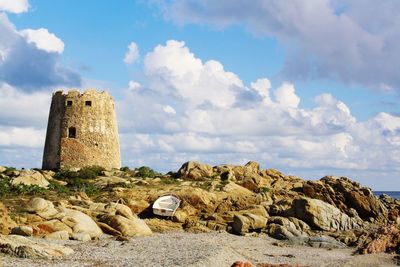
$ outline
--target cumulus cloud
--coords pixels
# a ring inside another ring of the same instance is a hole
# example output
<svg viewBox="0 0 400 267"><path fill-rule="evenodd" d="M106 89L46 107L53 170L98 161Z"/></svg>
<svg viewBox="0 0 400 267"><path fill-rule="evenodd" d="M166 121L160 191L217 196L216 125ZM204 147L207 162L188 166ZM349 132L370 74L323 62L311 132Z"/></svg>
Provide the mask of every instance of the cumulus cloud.
<svg viewBox="0 0 400 267"><path fill-rule="evenodd" d="M295 94L295 89L293 85L293 84L288 83L284 83L283 85L278 88L275 92L275 96L278 103L284 106L288 107L297 108L300 102L300 98Z"/></svg>
<svg viewBox="0 0 400 267"><path fill-rule="evenodd" d="M33 30L29 29L24 31L19 32L5 14L0 14L0 80L10 85L26 91L32 91L40 89L59 85L70 86L78 86L82 83L80 75L62 65L60 55L63 45L62 41L54 35L49 33L46 29Z"/></svg>
<svg viewBox="0 0 400 267"><path fill-rule="evenodd" d="M386 183L391 184L390 175L399 175L398 167L400 151L400 118L386 113L382 113L364 122L357 121L346 104L327 93L316 96L314 100L316 106L306 109L301 106L301 100L293 83L285 82L273 89L268 78L261 78L246 86L237 75L224 69L220 62L213 60L204 62L193 54L184 42L170 40L166 44L157 46L145 56L144 64L147 86L135 85L133 90L127 90L123 99L118 104L122 132L121 136L122 152L126 161L131 164L150 165L163 170L177 169L182 162L192 159L212 164L231 163L242 164L249 160L259 160L264 167L273 167L299 174L306 174L308 178L319 178L308 175L345 174L352 176L371 177L371 168L387 172Z"/></svg>
<svg viewBox="0 0 400 267"><path fill-rule="evenodd" d="M219 29L233 25L242 25L249 31L256 35L264 35L276 38L287 48L287 56L283 72L285 76L294 79L323 78L333 79L350 84L356 83L378 89L399 91L400 85L400 79L397 71L400 67L400 48L397 44L400 36L400 3L395 0L390 0L378 4L372 0L361 1L325 0L308 1L292 0L288 1L260 0L249 1L245 6L241 1L233 1L229 0L215 1L208 0L196 2L190 0L174 1L157 1L161 6L166 18L180 24L194 23L199 24L207 24Z"/></svg>
<svg viewBox="0 0 400 267"><path fill-rule="evenodd" d="M25 29L21 31L20 32L21 35L26 38L27 42L30 43L34 43L37 48L45 51L51 53L56 52L54 53L59 53L61 54L64 50L64 44L62 40L52 33L49 33L48 29L41 28L36 30L32 29Z"/></svg>
<svg viewBox="0 0 400 267"><path fill-rule="evenodd" d="M128 47L128 51L126 53L124 58L124 62L127 64L131 64L135 62L139 59L140 53L139 55L139 50L137 45L135 42L131 42Z"/></svg>
<svg viewBox="0 0 400 267"><path fill-rule="evenodd" d="M29 7L29 4L27 0L4 0L0 1L0 11L2 11L14 13L22 13L27 11Z"/></svg>

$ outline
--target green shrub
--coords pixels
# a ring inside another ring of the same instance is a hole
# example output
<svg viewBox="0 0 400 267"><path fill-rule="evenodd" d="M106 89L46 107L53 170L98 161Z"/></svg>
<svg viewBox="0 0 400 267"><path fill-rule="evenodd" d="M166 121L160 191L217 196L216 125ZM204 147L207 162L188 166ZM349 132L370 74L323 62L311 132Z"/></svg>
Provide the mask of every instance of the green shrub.
<svg viewBox="0 0 400 267"><path fill-rule="evenodd" d="M55 178L65 180L75 180L79 178L86 179L93 179L100 175L105 170L103 167L99 166L86 166L88 167L84 167L78 171L72 171L67 169L63 169L56 173L57 174L53 177Z"/></svg>
<svg viewBox="0 0 400 267"><path fill-rule="evenodd" d="M268 193L270 189L268 187L265 187L261 190L263 191L261 192Z"/></svg>
<svg viewBox="0 0 400 267"><path fill-rule="evenodd" d="M86 183L82 185L81 190L83 191L90 197L100 193L100 188L90 183Z"/></svg>
<svg viewBox="0 0 400 267"><path fill-rule="evenodd" d="M60 171L55 174L54 178L64 180L70 180L75 179L79 177L79 173L78 172L64 169L61 169Z"/></svg>
<svg viewBox="0 0 400 267"><path fill-rule="evenodd" d="M57 183L53 183L51 182L49 186L49 189L55 191L57 194L62 195L66 195L70 194L70 190L67 186L61 185Z"/></svg>
<svg viewBox="0 0 400 267"><path fill-rule="evenodd" d="M17 194L18 195L42 195L46 193L47 191L48 190L37 185L24 185L20 184L12 187L13 193Z"/></svg>
<svg viewBox="0 0 400 267"><path fill-rule="evenodd" d="M2 198L10 194L11 192L11 186L8 180L9 179L3 179L5 178L1 179L0 177L0 198Z"/></svg>
<svg viewBox="0 0 400 267"><path fill-rule="evenodd" d="M122 167L121 166L120 171L126 172L130 170L130 168L126 166Z"/></svg>
<svg viewBox="0 0 400 267"><path fill-rule="evenodd" d="M158 175L160 175L161 174L155 171L149 167L145 166L143 166L137 169L137 173L135 175L136 177L149 178L153 178Z"/></svg>

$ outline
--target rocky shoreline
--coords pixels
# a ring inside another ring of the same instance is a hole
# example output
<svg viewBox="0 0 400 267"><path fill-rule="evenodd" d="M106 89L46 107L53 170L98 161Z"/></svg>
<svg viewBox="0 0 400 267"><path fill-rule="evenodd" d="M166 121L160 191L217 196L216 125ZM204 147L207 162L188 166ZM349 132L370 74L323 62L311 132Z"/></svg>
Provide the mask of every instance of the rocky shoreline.
<svg viewBox="0 0 400 267"><path fill-rule="evenodd" d="M98 168L79 172L55 172L39 170L18 170L0 167L0 192L2 199L0 203L0 253L0 262L7 266L41 266L49 264L63 266L75 266L71 259L75 259L82 266L109 266L114 258L116 266L133 265L142 266L202 266L206 264L214 266L229 266L236 260L250 261L254 264L297 264L308 266L395 266L400 249L400 201L387 196L375 197L371 190L345 177L325 177L317 181L307 181L272 169L262 170L257 162L250 162L244 166L222 165L214 167L196 162L186 162L178 171L162 175L151 172L147 169L127 169L106 171ZM172 193L183 201L173 218L156 217L152 212L151 205L161 194ZM132 264L141 257L137 255L147 255L142 263ZM129 248L124 252L119 253L120 247ZM327 260L314 261L316 256ZM129 251L138 256L131 259ZM110 246L108 254L102 248ZM86 175L91 170L95 175ZM157 254L157 258L152 259L152 254ZM275 254L268 251L280 251ZM164 264L160 263L164 257Z"/></svg>

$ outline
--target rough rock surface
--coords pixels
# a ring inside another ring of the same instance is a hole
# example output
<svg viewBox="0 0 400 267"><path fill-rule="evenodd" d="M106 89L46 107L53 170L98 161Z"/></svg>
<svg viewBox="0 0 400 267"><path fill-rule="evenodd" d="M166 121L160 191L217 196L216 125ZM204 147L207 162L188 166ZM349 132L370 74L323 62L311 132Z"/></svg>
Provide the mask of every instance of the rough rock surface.
<svg viewBox="0 0 400 267"><path fill-rule="evenodd" d="M180 169L178 170L178 174L181 178L189 180L198 180L203 178L212 177L213 173L213 170L212 166L193 161L189 161L189 162L184 163Z"/></svg>
<svg viewBox="0 0 400 267"><path fill-rule="evenodd" d="M49 258L63 256L73 253L72 249L67 247L55 244L43 243L38 243L24 237L15 235L3 236L5 235L0 235L0 252L13 256L24 258Z"/></svg>
<svg viewBox="0 0 400 267"><path fill-rule="evenodd" d="M305 222L312 227L323 230L329 231L346 230L353 229L359 227L357 221L339 210L339 209L327 203L317 199L303 198L293 200L291 209L287 211L287 214L297 218Z"/></svg>
<svg viewBox="0 0 400 267"><path fill-rule="evenodd" d="M349 215L354 215L350 210L352 207L356 212L359 217L365 220L370 218L381 219L385 217L387 213L387 211L380 201L375 197L370 189L363 187L358 183L350 180L346 177L336 178L332 176L327 176L317 181L307 181L303 187L303 191L306 196L319 199L333 205Z"/></svg>
<svg viewBox="0 0 400 267"><path fill-rule="evenodd" d="M400 230L396 226L392 225L390 226L382 227L375 233L373 233L371 237L373 239L360 251L364 254L373 253L387 252L391 252L400 251Z"/></svg>
<svg viewBox="0 0 400 267"><path fill-rule="evenodd" d="M85 214L79 211L65 208L62 208L61 211L65 214L61 220L62 222L72 228L73 232L76 233L84 233L88 234L91 238L96 238L100 237L103 233L99 226L94 222L92 218Z"/></svg>
<svg viewBox="0 0 400 267"><path fill-rule="evenodd" d="M102 221L114 229L119 232L124 236L130 237L137 236L147 236L152 235L152 231L151 230L144 221L136 217L135 217L131 219L126 218L120 215L109 215L107 216L103 216L101 219Z"/></svg>
<svg viewBox="0 0 400 267"><path fill-rule="evenodd" d="M0 234L9 234L12 228L13 228L17 226L15 222L9 217L8 211L7 209L1 201L0 204Z"/></svg>

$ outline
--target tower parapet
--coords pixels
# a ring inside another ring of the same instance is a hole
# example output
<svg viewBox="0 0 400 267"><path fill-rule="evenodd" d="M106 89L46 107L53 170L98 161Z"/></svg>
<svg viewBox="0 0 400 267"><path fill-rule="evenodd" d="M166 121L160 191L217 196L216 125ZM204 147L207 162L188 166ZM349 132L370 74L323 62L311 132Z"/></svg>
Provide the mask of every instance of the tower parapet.
<svg viewBox="0 0 400 267"><path fill-rule="evenodd" d="M100 92L94 89L90 89L81 94L78 90L71 90L66 93L62 91L56 91L53 95L50 110L45 144L42 169L48 169L71 168L80 168L85 166L98 165L108 169L115 168L120 168L120 152L118 130L114 102L111 96L106 91Z"/></svg>

